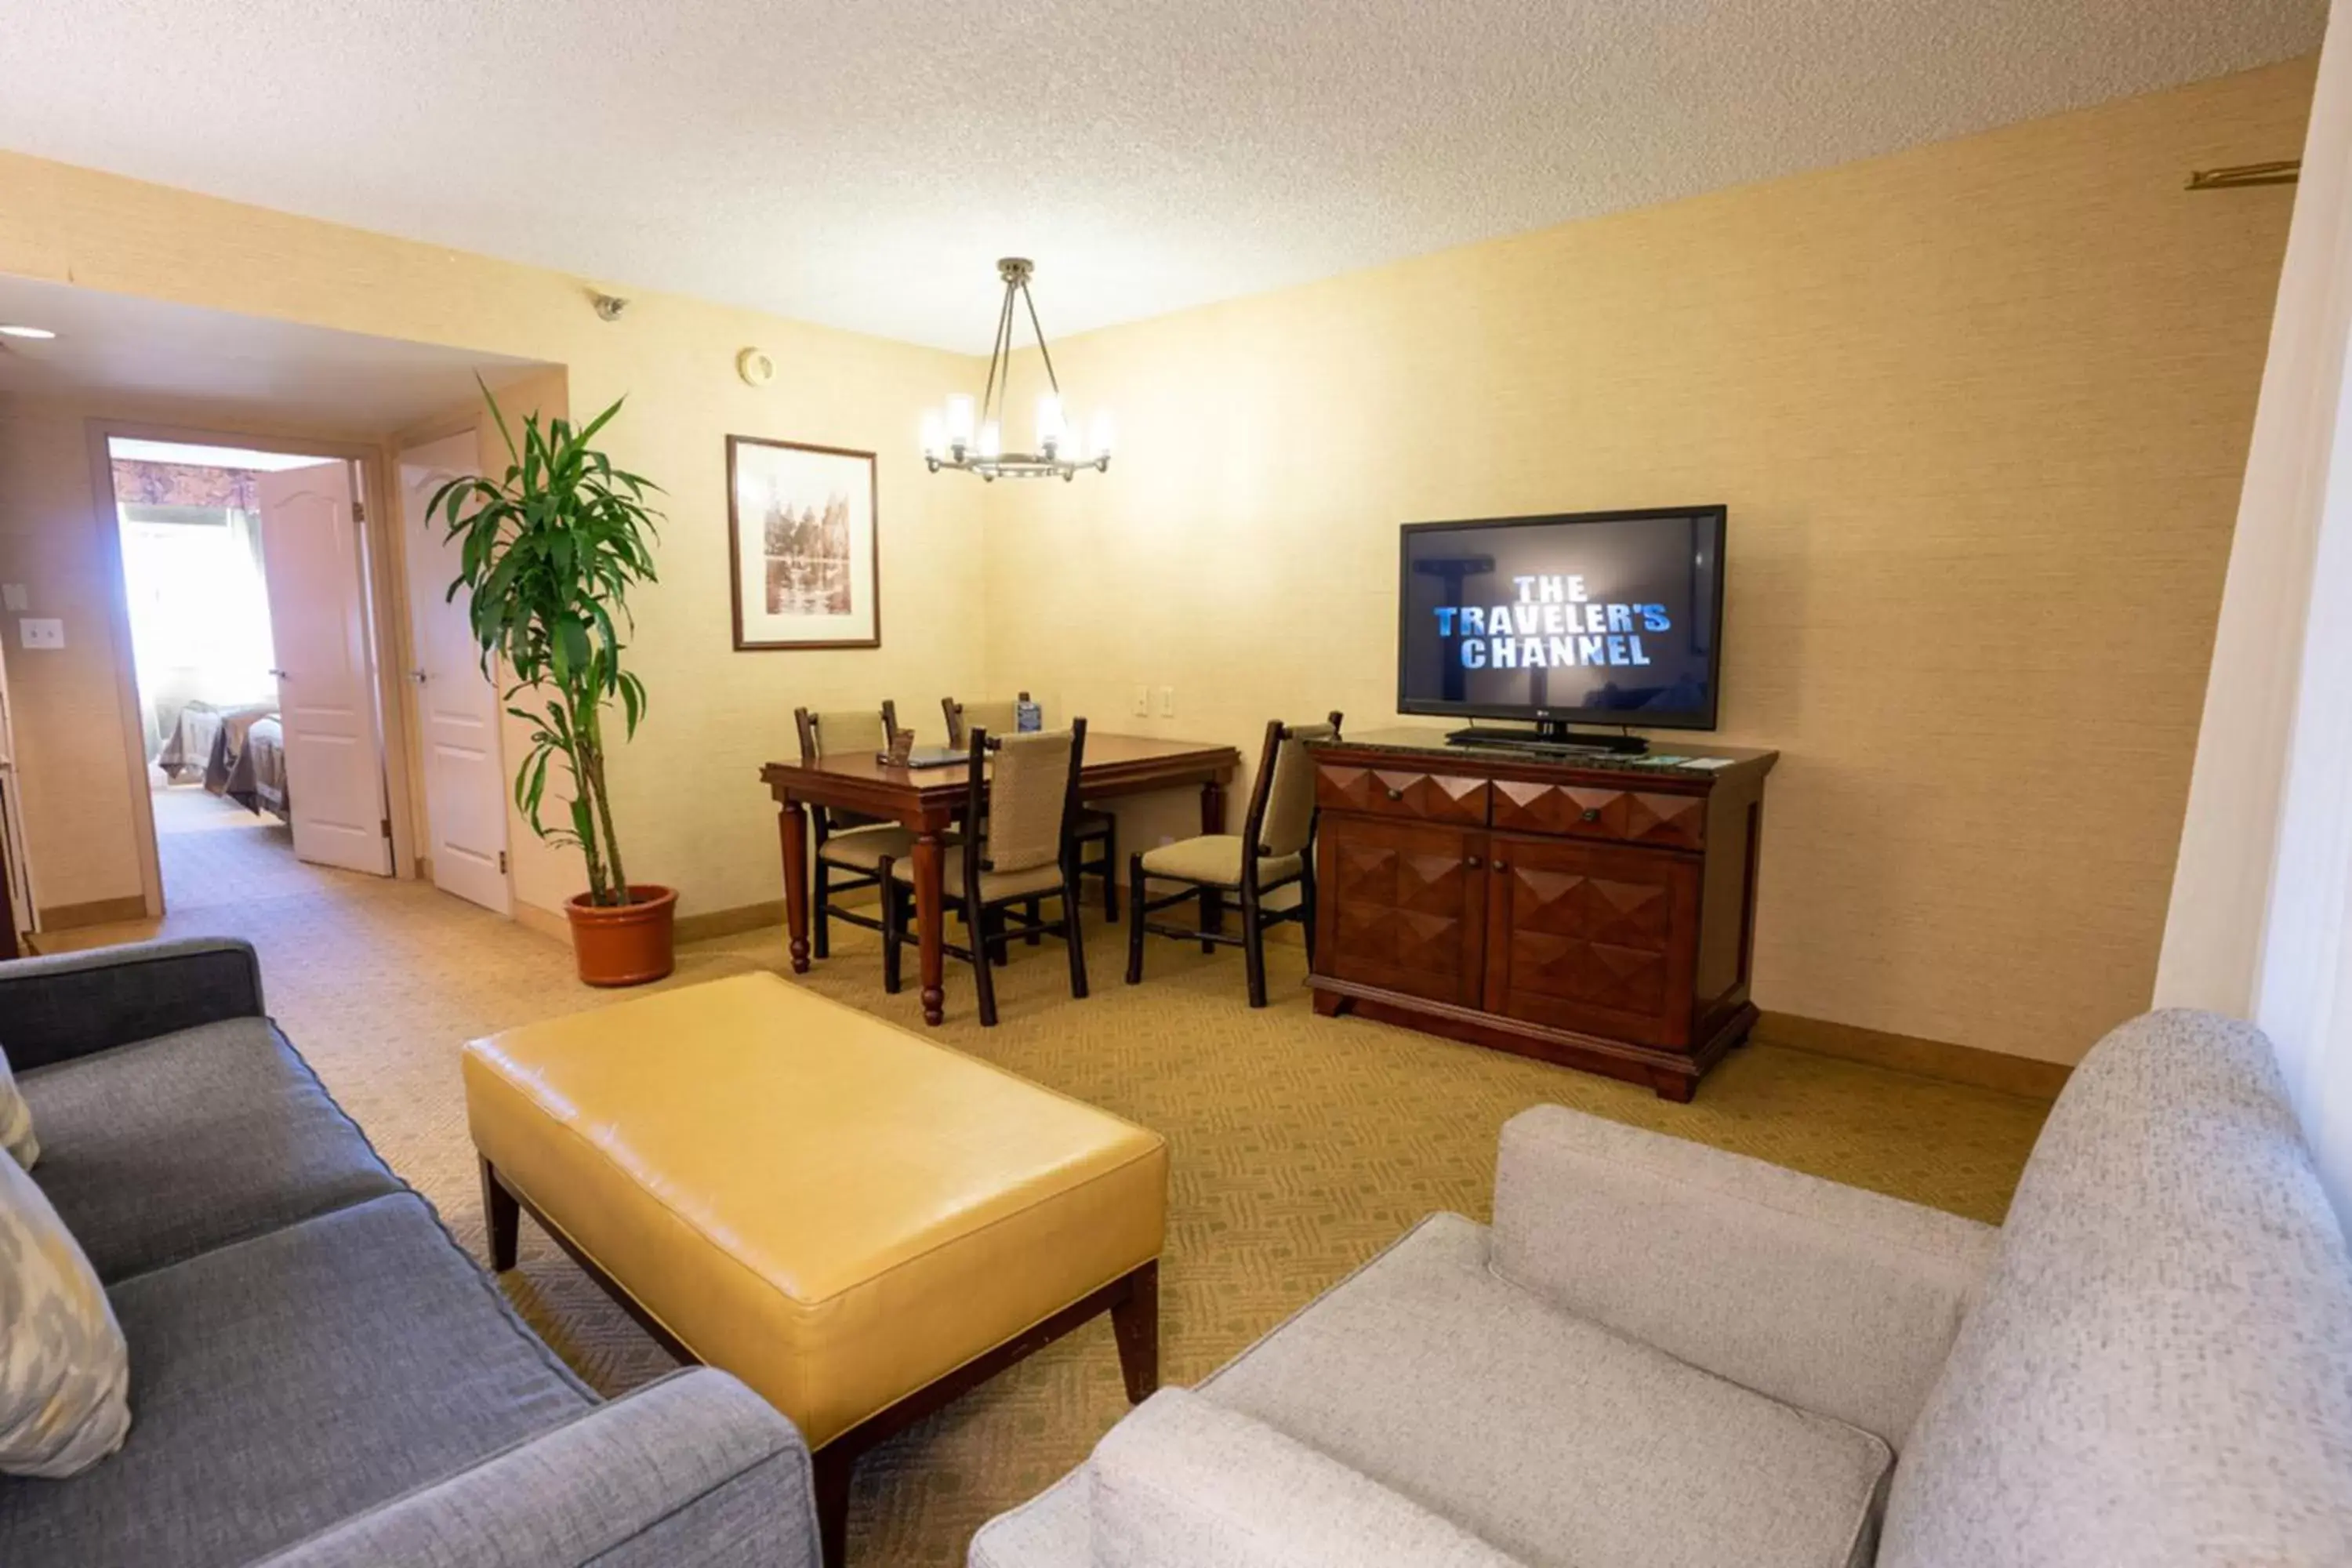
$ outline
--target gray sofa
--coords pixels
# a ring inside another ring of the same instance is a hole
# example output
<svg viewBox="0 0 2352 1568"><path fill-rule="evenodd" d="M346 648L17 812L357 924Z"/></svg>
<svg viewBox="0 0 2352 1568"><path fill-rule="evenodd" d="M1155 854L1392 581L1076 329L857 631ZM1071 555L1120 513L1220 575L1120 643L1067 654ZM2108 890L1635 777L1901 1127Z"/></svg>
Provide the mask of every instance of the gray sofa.
<svg viewBox="0 0 2352 1568"><path fill-rule="evenodd" d="M1168 1390L1129 1415L1070 1478L979 1532L972 1568L1297 1568L1370 1563L1454 1568L1969 1568L2352 1563L2352 1267L2263 1038L2249 1026L2204 1015L2164 1012L2126 1025L2092 1051L2053 1110L1999 1230L1674 1139L1546 1107L1515 1118L1502 1136L1492 1228L1437 1215L1194 1390Z"/></svg>
<svg viewBox="0 0 2352 1568"><path fill-rule="evenodd" d="M0 1030L43 1144L35 1176L100 1276L130 1347L132 1428L120 1453L67 1481L0 1478L0 1562L11 1568L200 1568L265 1562L278 1568L411 1563L443 1568L634 1568L672 1564L809 1568L818 1561L806 1453L793 1426L733 1379L709 1370L684 1371L608 1404L600 1401L528 1330L423 1200L393 1175L265 1014L255 954L240 942L181 941L0 964Z"/></svg>

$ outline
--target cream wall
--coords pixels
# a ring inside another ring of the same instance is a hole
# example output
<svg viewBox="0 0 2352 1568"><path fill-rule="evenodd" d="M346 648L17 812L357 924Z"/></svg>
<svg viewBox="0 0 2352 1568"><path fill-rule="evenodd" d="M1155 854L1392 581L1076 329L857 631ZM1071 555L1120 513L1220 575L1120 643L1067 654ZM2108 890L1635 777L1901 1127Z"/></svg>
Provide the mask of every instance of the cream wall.
<svg viewBox="0 0 2352 1568"><path fill-rule="evenodd" d="M696 301L642 294L617 323L596 319L583 280L0 153L0 271L329 327L528 358L565 366L572 407L593 412L625 393L630 405L607 434L613 458L667 488L660 582L638 595L636 661L652 694L652 713L637 742L616 757L612 783L632 877L680 886L685 913L736 908L782 897L772 807L756 776L758 763L792 749L791 708L898 701L917 715L979 678L982 651L979 490L924 474L911 435L918 410L971 378L968 359ZM734 653L728 606L724 438L730 432L879 450L884 647L847 653ZM127 803L93 796L27 830L37 861L65 865L81 853L68 839L128 840ZM93 580L82 550L41 534L34 594L81 592ZM78 878L92 898L137 894L137 879L97 852ZM774 384L755 391L734 377L734 354L751 343L768 349L780 368ZM97 780L100 770L78 754L70 771L58 766L68 746L44 731L39 769ZM0 436L7 457L30 442L46 470L47 434ZM561 866L518 887L534 900L553 898ZM14 530L26 509L0 499L0 527ZM76 712L112 679L110 669L73 700ZM16 489L13 464L0 474L0 498Z"/></svg>
<svg viewBox="0 0 2352 1568"><path fill-rule="evenodd" d="M2063 1062L2147 1002L2292 191L2185 195L2189 169L2280 156L2299 145L2313 79L2306 60L1835 169L1494 243L1056 343L1056 363L1076 408L1115 407L1127 440L1108 476L991 494L987 678L996 692L1025 686L1106 727L1220 737L1254 750L1265 719L1345 709L1354 728L1393 722L1396 526L1409 521L1723 500L1730 507L1723 739L1783 752L1768 791L1755 995L1765 1009ZM1167 811L1129 825L1144 837L1187 828ZM1154 718L1131 717L1136 684L1154 688ZM1176 716L1156 717L1160 686L1174 687Z"/></svg>

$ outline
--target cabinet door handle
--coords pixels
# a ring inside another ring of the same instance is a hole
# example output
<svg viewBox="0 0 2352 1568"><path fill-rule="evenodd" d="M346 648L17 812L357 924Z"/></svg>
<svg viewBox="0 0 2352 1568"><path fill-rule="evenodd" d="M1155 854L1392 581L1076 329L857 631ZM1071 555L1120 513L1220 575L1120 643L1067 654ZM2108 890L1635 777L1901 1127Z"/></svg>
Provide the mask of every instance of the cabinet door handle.
<svg viewBox="0 0 2352 1568"><path fill-rule="evenodd" d="M1481 858L1474 855L1466 858L1465 863L1466 868L1473 870L1481 868L1482 863Z"/></svg>
<svg viewBox="0 0 2352 1568"><path fill-rule="evenodd" d="M1588 823L1593 823L1601 820L1601 814L1599 808L1584 808L1581 814L1581 820Z"/></svg>
<svg viewBox="0 0 2352 1568"><path fill-rule="evenodd" d="M1509 868L1507 862L1497 859L1493 864L1493 869L1499 873L1507 872Z"/></svg>
<svg viewBox="0 0 2352 1568"><path fill-rule="evenodd" d="M1404 798L1402 790L1396 788L1388 788L1385 793L1388 799L1392 802L1400 802Z"/></svg>

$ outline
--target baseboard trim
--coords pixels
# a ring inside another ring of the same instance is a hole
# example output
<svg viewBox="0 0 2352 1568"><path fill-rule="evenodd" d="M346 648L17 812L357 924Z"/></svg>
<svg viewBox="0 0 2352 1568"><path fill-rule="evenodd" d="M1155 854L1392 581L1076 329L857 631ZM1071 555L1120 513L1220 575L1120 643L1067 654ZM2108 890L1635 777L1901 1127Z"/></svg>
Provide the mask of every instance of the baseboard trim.
<svg viewBox="0 0 2352 1568"><path fill-rule="evenodd" d="M548 910L518 899L512 902L511 914L517 923L538 933L569 943L571 938L568 919L561 912Z"/></svg>
<svg viewBox="0 0 2352 1568"><path fill-rule="evenodd" d="M1756 1042L1801 1050L2043 1101L2054 1100L2073 1071L2067 1065L1827 1021L1768 1011L1762 1014L1751 1036Z"/></svg>
<svg viewBox="0 0 2352 1568"><path fill-rule="evenodd" d="M146 918L148 913L144 897L136 895L44 908L38 913L38 923L46 930L63 930L137 921Z"/></svg>
<svg viewBox="0 0 2352 1568"><path fill-rule="evenodd" d="M681 943L735 935L765 929L781 930L786 921L786 905L782 899L752 904L677 916L675 921L675 939Z"/></svg>

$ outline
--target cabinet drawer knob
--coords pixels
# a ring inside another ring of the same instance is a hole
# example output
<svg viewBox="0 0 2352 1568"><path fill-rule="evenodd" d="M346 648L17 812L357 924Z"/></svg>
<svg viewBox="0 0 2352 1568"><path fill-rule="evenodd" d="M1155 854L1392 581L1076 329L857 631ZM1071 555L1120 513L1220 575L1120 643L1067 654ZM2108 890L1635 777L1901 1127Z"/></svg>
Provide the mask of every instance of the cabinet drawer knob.
<svg viewBox="0 0 2352 1568"><path fill-rule="evenodd" d="M1507 862L1498 859L1494 862L1492 869L1499 873L1508 871L1509 868Z"/></svg>
<svg viewBox="0 0 2352 1568"><path fill-rule="evenodd" d="M1482 865L1481 858L1476 856L1466 857L1465 863L1467 868L1475 870L1480 868Z"/></svg>
<svg viewBox="0 0 2352 1568"><path fill-rule="evenodd" d="M1587 807L1581 813L1581 820L1588 823L1597 822L1601 820L1601 814L1600 809L1596 807Z"/></svg>
<svg viewBox="0 0 2352 1568"><path fill-rule="evenodd" d="M1385 791L1388 799L1392 802L1400 802L1404 798L1402 789L1390 788Z"/></svg>

